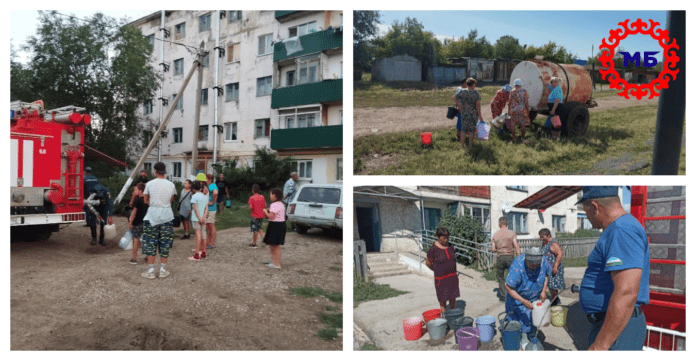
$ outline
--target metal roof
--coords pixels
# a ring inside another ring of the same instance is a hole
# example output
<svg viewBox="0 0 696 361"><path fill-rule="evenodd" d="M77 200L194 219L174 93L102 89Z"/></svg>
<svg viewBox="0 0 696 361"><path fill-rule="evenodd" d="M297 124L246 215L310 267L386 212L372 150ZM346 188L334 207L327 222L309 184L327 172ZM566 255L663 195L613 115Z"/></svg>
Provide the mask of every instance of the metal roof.
<svg viewBox="0 0 696 361"><path fill-rule="evenodd" d="M409 191L398 187L392 186L358 186L360 187L355 187L353 193L356 194L366 196L374 196L394 198L399 198L405 200L410 200L414 201L422 199L421 195L416 192Z"/></svg>
<svg viewBox="0 0 696 361"><path fill-rule="evenodd" d="M547 209L556 204L564 200L582 190L582 186L548 186L533 194L525 199L514 205L514 207L519 208L538 209L542 210Z"/></svg>

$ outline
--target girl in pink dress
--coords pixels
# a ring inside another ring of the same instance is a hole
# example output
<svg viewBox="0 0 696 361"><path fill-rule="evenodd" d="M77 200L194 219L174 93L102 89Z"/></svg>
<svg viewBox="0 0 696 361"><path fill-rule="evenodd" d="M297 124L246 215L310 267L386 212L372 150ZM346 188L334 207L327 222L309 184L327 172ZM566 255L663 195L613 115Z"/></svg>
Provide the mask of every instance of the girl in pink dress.
<svg viewBox="0 0 696 361"><path fill-rule="evenodd" d="M271 189L270 196L272 203L269 208L264 209L264 214L269 220L268 226L263 241L270 246L271 257L271 261L265 262L269 268L280 269L281 251L279 246L284 244L286 232L285 215L285 209L282 202L283 198L282 192L279 188Z"/></svg>

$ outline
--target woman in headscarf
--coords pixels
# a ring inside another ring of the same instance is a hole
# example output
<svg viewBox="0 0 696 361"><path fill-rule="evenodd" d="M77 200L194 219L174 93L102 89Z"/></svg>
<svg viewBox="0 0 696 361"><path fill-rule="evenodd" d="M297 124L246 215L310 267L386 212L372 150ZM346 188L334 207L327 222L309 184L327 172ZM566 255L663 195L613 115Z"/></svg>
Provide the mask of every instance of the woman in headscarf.
<svg viewBox="0 0 696 361"><path fill-rule="evenodd" d="M533 326L531 311L533 308L532 302L538 299L542 302L546 299L546 292L548 289L548 280L551 272L551 268L538 247L533 247L524 254L520 255L513 261L506 279L506 289L507 293L505 306L509 321L517 321L521 323L522 327L522 332L531 333L537 328Z"/></svg>
<svg viewBox="0 0 696 361"><path fill-rule="evenodd" d="M455 308L456 298L460 296L458 277L456 266L456 255L454 246L448 242L449 238L449 231L444 227L439 227L436 231L437 240L427 253L426 266L434 271L435 288L440 307L442 314L446 309L446 302L449 301L451 310Z"/></svg>
<svg viewBox="0 0 696 361"><path fill-rule="evenodd" d="M508 109L508 113L512 121L512 129L510 129L513 143L516 142L516 129L519 124L522 142L524 140L526 127L529 121L529 106L528 102L529 96L528 92L522 87L523 84L521 79L514 79L514 87L510 93Z"/></svg>

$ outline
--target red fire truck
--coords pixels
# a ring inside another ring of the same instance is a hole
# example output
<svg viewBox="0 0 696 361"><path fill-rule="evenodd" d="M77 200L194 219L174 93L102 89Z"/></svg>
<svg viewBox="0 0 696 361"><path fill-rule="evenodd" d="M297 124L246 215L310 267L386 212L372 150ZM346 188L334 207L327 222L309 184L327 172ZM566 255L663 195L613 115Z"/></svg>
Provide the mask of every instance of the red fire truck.
<svg viewBox="0 0 696 361"><path fill-rule="evenodd" d="M84 114L84 108L69 106L51 110L44 110L42 100L30 103L16 101L11 103L10 156L11 203L10 222L12 239L45 239L61 225L85 220L82 183L83 185L84 133L85 125L90 124L91 118L89 114Z"/></svg>

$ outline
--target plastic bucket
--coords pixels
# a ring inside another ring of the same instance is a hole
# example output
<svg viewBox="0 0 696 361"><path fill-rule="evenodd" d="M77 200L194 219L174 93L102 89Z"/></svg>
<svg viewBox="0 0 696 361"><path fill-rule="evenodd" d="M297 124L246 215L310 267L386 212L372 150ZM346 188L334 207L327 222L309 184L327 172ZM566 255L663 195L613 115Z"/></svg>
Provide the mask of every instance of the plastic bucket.
<svg viewBox="0 0 696 361"><path fill-rule="evenodd" d="M441 311L438 307L438 309L433 309L426 311L422 314L424 322L428 322L434 319L442 317L441 316Z"/></svg>
<svg viewBox="0 0 696 361"><path fill-rule="evenodd" d="M551 322L554 326L559 327L564 327L566 324L567 315L568 311L567 307L563 306L554 306L550 308L551 314Z"/></svg>
<svg viewBox="0 0 696 361"><path fill-rule="evenodd" d="M431 340L439 340L445 337L447 330L447 320L442 318L437 318L430 321L426 324Z"/></svg>
<svg viewBox="0 0 696 361"><path fill-rule="evenodd" d="M473 351L477 350L479 335L479 329L472 327L463 327L457 331L455 335L457 339L459 346L459 351Z"/></svg>
<svg viewBox="0 0 696 361"><path fill-rule="evenodd" d="M557 115L555 115L550 117L550 120L554 128L557 129L561 127L562 126L560 117Z"/></svg>
<svg viewBox="0 0 696 361"><path fill-rule="evenodd" d="M403 320L402 323L403 324L404 336L407 341L419 340L422 336L422 325L423 321L421 317L412 317Z"/></svg>
<svg viewBox="0 0 696 361"><path fill-rule="evenodd" d="M477 124L476 128L477 132L477 138L480 140L488 140L491 127L490 125L484 122L480 121Z"/></svg>
<svg viewBox="0 0 696 361"><path fill-rule="evenodd" d="M117 236L116 225L114 224L108 225L108 224L104 226L104 233L105 239L109 240L113 240L117 238Z"/></svg>
<svg viewBox="0 0 696 361"><path fill-rule="evenodd" d="M432 133L430 132L424 132L422 133L421 134L421 145L424 146L432 146Z"/></svg>
<svg viewBox="0 0 696 361"><path fill-rule="evenodd" d="M231 200L226 200L225 205L226 208L230 208L231 206Z"/></svg>
<svg viewBox="0 0 696 361"><path fill-rule="evenodd" d="M476 326L479 330L479 334L481 342L486 342L490 341L493 337L494 331L494 326L496 319L492 316L481 316L476 319Z"/></svg>
<svg viewBox="0 0 696 361"><path fill-rule="evenodd" d="M453 322L458 318L463 316L464 314L464 310L462 309L457 308L453 309L450 309L446 310L444 314L444 318L447 320L448 326L450 330L454 330L454 324Z"/></svg>
<svg viewBox="0 0 696 361"><path fill-rule="evenodd" d="M450 328L455 334L456 336L456 332L460 329L466 327L472 327L473 325L474 319L470 317L461 316L456 318L452 321L453 327L451 325ZM457 337L455 337L455 341L458 343L459 342Z"/></svg>
<svg viewBox="0 0 696 361"><path fill-rule="evenodd" d="M520 322L516 321L511 321L506 324L502 331L502 337L504 350L510 351L514 351L519 350L520 346L520 341L521 331L522 327Z"/></svg>

